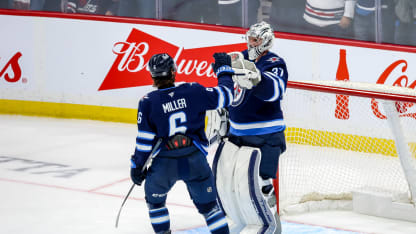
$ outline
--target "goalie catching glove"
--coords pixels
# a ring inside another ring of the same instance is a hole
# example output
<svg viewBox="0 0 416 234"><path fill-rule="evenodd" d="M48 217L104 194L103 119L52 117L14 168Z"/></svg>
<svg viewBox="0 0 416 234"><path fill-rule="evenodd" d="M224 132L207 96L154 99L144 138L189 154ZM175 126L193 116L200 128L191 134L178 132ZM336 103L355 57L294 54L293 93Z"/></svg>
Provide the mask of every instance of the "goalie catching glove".
<svg viewBox="0 0 416 234"><path fill-rule="evenodd" d="M250 89L257 85L261 80L261 75L255 64L251 61L245 60L243 54L239 52L229 52L231 53L227 53L230 55L232 64L231 64L233 69L235 73L232 77L234 82L238 84L241 88Z"/></svg>

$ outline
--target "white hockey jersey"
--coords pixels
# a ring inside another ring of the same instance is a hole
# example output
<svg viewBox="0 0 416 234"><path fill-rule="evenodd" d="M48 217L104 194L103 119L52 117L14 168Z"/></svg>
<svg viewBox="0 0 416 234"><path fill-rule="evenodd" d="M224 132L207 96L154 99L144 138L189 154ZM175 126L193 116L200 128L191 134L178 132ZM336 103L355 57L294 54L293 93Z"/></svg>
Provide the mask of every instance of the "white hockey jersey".
<svg viewBox="0 0 416 234"><path fill-rule="evenodd" d="M329 25L338 24L343 16L350 17L348 18L353 18L354 14L354 7L357 0L307 0L306 2L305 11L303 17L308 23L321 27L324 27Z"/></svg>

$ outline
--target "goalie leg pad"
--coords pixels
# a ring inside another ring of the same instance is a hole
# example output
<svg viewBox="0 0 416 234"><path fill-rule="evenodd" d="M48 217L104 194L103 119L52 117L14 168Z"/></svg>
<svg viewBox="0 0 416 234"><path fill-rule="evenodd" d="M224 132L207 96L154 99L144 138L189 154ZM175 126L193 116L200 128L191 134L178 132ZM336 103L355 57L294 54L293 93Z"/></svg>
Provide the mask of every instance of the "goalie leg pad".
<svg viewBox="0 0 416 234"><path fill-rule="evenodd" d="M244 226L244 224L238 207L240 206L235 195L233 177L234 179L234 166L238 159L237 154L239 147L230 142L226 141L227 142L221 142L214 157L212 168L215 178L218 196L220 201L220 205L226 215L228 224L230 229L230 233L239 233Z"/></svg>
<svg viewBox="0 0 416 234"><path fill-rule="evenodd" d="M238 203L240 204L240 211L246 226L240 233L263 233L272 234L281 232L279 220L274 216L277 214L276 205L273 187L269 188L266 195L262 191L269 181L263 181L259 175L259 167L261 159L261 151L257 148L242 146L238 152L238 161L236 161L234 172L234 186L237 196Z"/></svg>

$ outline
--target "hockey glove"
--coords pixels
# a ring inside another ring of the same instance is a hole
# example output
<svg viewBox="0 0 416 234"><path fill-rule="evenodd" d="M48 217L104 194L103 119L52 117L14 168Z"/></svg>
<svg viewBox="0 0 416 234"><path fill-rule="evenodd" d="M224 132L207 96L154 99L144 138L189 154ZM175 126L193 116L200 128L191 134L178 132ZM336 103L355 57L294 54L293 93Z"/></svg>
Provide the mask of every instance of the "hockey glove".
<svg viewBox="0 0 416 234"><path fill-rule="evenodd" d="M142 169L135 168L131 168L130 175L132 180L135 184L140 186L142 184L146 177L147 173L147 168L143 171L140 170Z"/></svg>
<svg viewBox="0 0 416 234"><path fill-rule="evenodd" d="M224 53L214 53L213 58L214 56L215 61L216 62L212 64L212 67L217 76L218 77L223 74L227 74L231 75L234 74L234 70L231 67L231 58L228 54Z"/></svg>
<svg viewBox="0 0 416 234"><path fill-rule="evenodd" d="M239 52L233 52L229 53L232 59L232 67L235 72L233 76L233 81L238 84L241 88L250 89L257 85L261 80L261 74L254 63L250 61L244 59L243 55Z"/></svg>
<svg viewBox="0 0 416 234"><path fill-rule="evenodd" d="M142 184L146 177L147 173L147 169L146 167L143 171L142 167L136 167L136 165L134 162L133 158L132 157L131 162L132 163L130 173L131 179L134 183L135 184L140 186Z"/></svg>

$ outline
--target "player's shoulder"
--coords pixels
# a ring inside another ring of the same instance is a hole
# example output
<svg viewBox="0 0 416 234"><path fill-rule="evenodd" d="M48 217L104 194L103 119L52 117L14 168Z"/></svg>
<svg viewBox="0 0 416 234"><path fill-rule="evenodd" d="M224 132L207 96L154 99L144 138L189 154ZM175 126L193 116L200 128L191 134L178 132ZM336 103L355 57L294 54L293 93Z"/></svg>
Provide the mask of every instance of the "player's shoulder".
<svg viewBox="0 0 416 234"><path fill-rule="evenodd" d="M280 64L286 65L284 64L286 64L283 58L278 55L275 53L269 50L266 54L262 56L262 57L256 64L259 66L265 66L267 67L272 66L276 66ZM245 59L248 60L248 50L243 50L242 53Z"/></svg>
<svg viewBox="0 0 416 234"><path fill-rule="evenodd" d="M152 91L148 93L141 97L139 101L141 105L144 105L151 102L152 98L156 95L157 95L158 90L153 90L155 91Z"/></svg>
<svg viewBox="0 0 416 234"><path fill-rule="evenodd" d="M283 58L282 58L275 53L270 51L262 57L256 64L259 68L261 71L271 70L277 67L282 67L280 68L286 69L286 64Z"/></svg>
<svg viewBox="0 0 416 234"><path fill-rule="evenodd" d="M190 82L188 83L183 83L179 85L178 84L178 89L184 89L188 90L193 89L197 89L195 90L202 88L200 87L204 87L202 85L196 82Z"/></svg>
<svg viewBox="0 0 416 234"><path fill-rule="evenodd" d="M268 53L264 55L264 58L262 58L263 63L265 64L276 65L281 64L285 64L285 63L284 59L275 53L270 51Z"/></svg>

